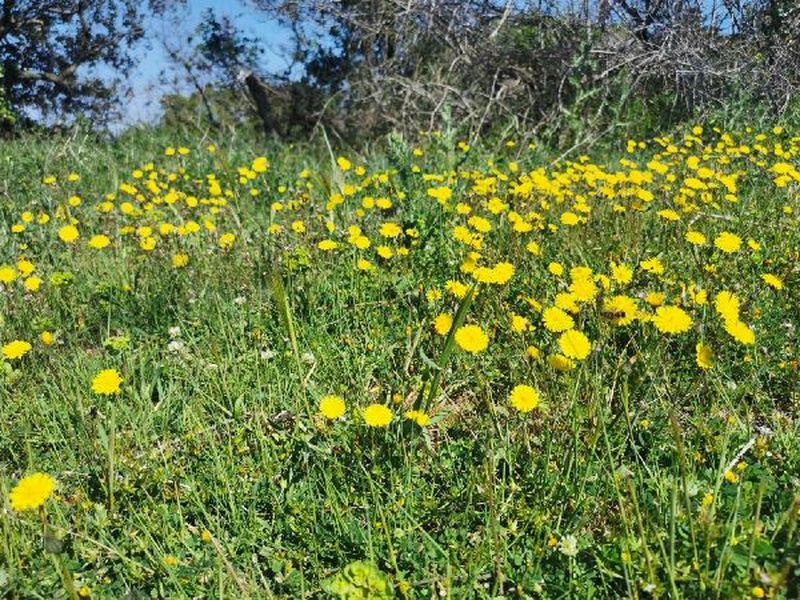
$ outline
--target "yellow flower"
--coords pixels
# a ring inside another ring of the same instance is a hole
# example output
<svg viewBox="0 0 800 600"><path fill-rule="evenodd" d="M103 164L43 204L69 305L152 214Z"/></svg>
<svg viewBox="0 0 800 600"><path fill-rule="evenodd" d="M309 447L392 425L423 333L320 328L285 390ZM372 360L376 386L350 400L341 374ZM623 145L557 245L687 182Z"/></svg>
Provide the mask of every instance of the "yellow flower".
<svg viewBox="0 0 800 600"><path fill-rule="evenodd" d="M570 291L574 294L577 301L582 302L590 302L598 295L598 288L594 281L588 277L581 277L573 280L570 286Z"/></svg>
<svg viewBox="0 0 800 600"><path fill-rule="evenodd" d="M220 248L225 250L230 249L233 245L236 238L235 234L231 233L225 233L220 236L218 243Z"/></svg>
<svg viewBox="0 0 800 600"><path fill-rule="evenodd" d="M710 369L713 365L713 352L710 346L699 341L696 346L696 362L699 367L703 369Z"/></svg>
<svg viewBox="0 0 800 600"><path fill-rule="evenodd" d="M2 265L0 268L0 283L6 284L10 284L17 278L17 274L16 270L12 267L8 265Z"/></svg>
<svg viewBox="0 0 800 600"><path fill-rule="evenodd" d="M328 395L321 398L319 405L319 410L327 419L334 420L342 416L345 412L346 408L344 400L340 396L334 395Z"/></svg>
<svg viewBox="0 0 800 600"><path fill-rule="evenodd" d="M434 320L433 323L434 329L438 335L443 336L447 335L450 331L453 321L452 317L448 314L444 313L440 313Z"/></svg>
<svg viewBox="0 0 800 600"><path fill-rule="evenodd" d="M54 342L54 336L52 332L48 331L43 331L40 335L40 339L42 343L46 346L51 346Z"/></svg>
<svg viewBox="0 0 800 600"><path fill-rule="evenodd" d="M535 346L528 346L526 349L526 355L533 360L537 360L541 357L541 353L540 349Z"/></svg>
<svg viewBox="0 0 800 600"><path fill-rule="evenodd" d="M65 225L58 230L58 235L61 240L66 243L71 243L78 239L80 235L78 229L73 225Z"/></svg>
<svg viewBox="0 0 800 600"><path fill-rule="evenodd" d="M356 265L359 270L364 271L368 271L373 269L374 267L373 263L366 259L362 258L358 260Z"/></svg>
<svg viewBox="0 0 800 600"><path fill-rule="evenodd" d="M98 373L94 378L92 382L92 390L96 393L102 395L112 395L120 392L120 386L123 380L116 369L105 369Z"/></svg>
<svg viewBox="0 0 800 600"><path fill-rule="evenodd" d="M317 245L320 250L325 252L334 250L339 246L335 241L328 239L323 239Z"/></svg>
<svg viewBox="0 0 800 600"><path fill-rule="evenodd" d="M585 359L591 353L591 343L585 334L575 329L571 329L561 334L558 341L561 351L566 357L579 360Z"/></svg>
<svg viewBox="0 0 800 600"><path fill-rule="evenodd" d="M17 263L17 268L23 277L27 277L31 275L35 271L36 267L33 263L28 260L24 259L20 259Z"/></svg>
<svg viewBox="0 0 800 600"><path fill-rule="evenodd" d="M559 332L568 330L574 328L574 321L570 315L560 308L556 307L547 307L542 314L542 319L544 327L551 332Z"/></svg>
<svg viewBox="0 0 800 600"><path fill-rule="evenodd" d="M575 367L575 362L572 360L561 354L550 354L547 359L548 365L558 371L563 372L571 370Z"/></svg>
<svg viewBox="0 0 800 600"><path fill-rule="evenodd" d="M527 385L521 384L515 386L512 390L509 397L509 401L512 406L519 411L525 413L529 412L537 408L540 402L540 396L538 391L534 388Z"/></svg>
<svg viewBox="0 0 800 600"><path fill-rule="evenodd" d="M29 342L21 340L14 340L3 346L1 350L4 357L9 360L15 360L21 358L33 348Z"/></svg>
<svg viewBox="0 0 800 600"><path fill-rule="evenodd" d="M395 223L387 222L382 224L379 230L380 235L386 238L395 238L399 236L402 232L402 228Z"/></svg>
<svg viewBox="0 0 800 600"><path fill-rule="evenodd" d="M174 268L181 268L186 266L189 262L189 258L187 254L181 254L177 254L172 257L171 261Z"/></svg>
<svg viewBox="0 0 800 600"><path fill-rule="evenodd" d="M660 275L664 273L664 268L663 264L659 259L654 257L641 262L640 265L644 270L651 273L655 275Z"/></svg>
<svg viewBox="0 0 800 600"><path fill-rule="evenodd" d="M414 422L421 427L427 427L430 423L430 417L424 411L414 410L409 410L404 413L405 418Z"/></svg>
<svg viewBox="0 0 800 600"><path fill-rule="evenodd" d="M514 266L508 262L502 262L497 264L492 268L493 274L493 279L492 283L500 285L507 283L514 274L515 270Z"/></svg>
<svg viewBox="0 0 800 600"><path fill-rule="evenodd" d="M479 353L485 350L488 346L489 339L487 334L477 325L464 325L457 330L455 334L455 341L459 347L468 352L475 354Z"/></svg>
<svg viewBox="0 0 800 600"><path fill-rule="evenodd" d="M427 189L427 194L441 203L444 204L449 200L452 195L452 191L449 187L445 186L439 187L433 187Z"/></svg>
<svg viewBox="0 0 800 600"><path fill-rule="evenodd" d="M107 247L110 243L110 239L106 235L102 234L98 234L91 237L88 243L89 246L94 249L102 249Z"/></svg>
<svg viewBox="0 0 800 600"><path fill-rule="evenodd" d="M701 233L697 231L689 230L685 236L686 241L694 245L704 245L706 242L706 237Z"/></svg>
<svg viewBox="0 0 800 600"><path fill-rule="evenodd" d="M346 172L352 168L352 163L346 158L340 155L336 160L337 164L341 170Z"/></svg>
<svg viewBox="0 0 800 600"><path fill-rule="evenodd" d="M755 333L744 323L737 319L729 319L725 321L725 330L730 335L738 342L744 345L751 345L755 343Z"/></svg>
<svg viewBox="0 0 800 600"><path fill-rule="evenodd" d="M521 333L529 329L530 325L528 320L524 316L512 313L510 326L512 331L515 333Z"/></svg>
<svg viewBox="0 0 800 600"><path fill-rule="evenodd" d="M638 307L635 299L624 295L618 295L604 300L603 307L604 314L614 325L621 326L627 326L634 322L638 311Z"/></svg>
<svg viewBox="0 0 800 600"><path fill-rule="evenodd" d="M393 418L393 413L389 408L381 404L373 403L364 409L363 414L364 420L369 427L388 427Z"/></svg>
<svg viewBox="0 0 800 600"><path fill-rule="evenodd" d="M612 277L617 283L625 285L631 282L633 277L633 270L626 264L611 263L611 271Z"/></svg>
<svg viewBox="0 0 800 600"><path fill-rule="evenodd" d="M739 319L739 308L740 304L738 298L731 292L723 290L715 296L715 308L717 312L724 321Z"/></svg>
<svg viewBox="0 0 800 600"><path fill-rule="evenodd" d="M742 242L740 237L730 232L724 231L714 239L714 244L717 248L726 253L732 253L736 252L740 249Z"/></svg>
<svg viewBox="0 0 800 600"><path fill-rule="evenodd" d="M656 313L652 320L657 329L662 333L673 334L679 334L688 331L692 325L692 319L684 310L676 306L661 306L656 309Z"/></svg>
<svg viewBox="0 0 800 600"><path fill-rule="evenodd" d="M32 276L24 281L24 287L27 291L31 292L35 292L39 290L42 283L41 277Z"/></svg>
<svg viewBox="0 0 800 600"><path fill-rule="evenodd" d="M761 279L768 285L773 288L777 290L783 290L783 284L782 280L773 274L766 273L761 275Z"/></svg>
<svg viewBox="0 0 800 600"><path fill-rule="evenodd" d="M27 476L20 480L10 493L9 498L12 509L18 512L36 509L43 505L51 495L56 486L56 480L47 474L38 472Z"/></svg>

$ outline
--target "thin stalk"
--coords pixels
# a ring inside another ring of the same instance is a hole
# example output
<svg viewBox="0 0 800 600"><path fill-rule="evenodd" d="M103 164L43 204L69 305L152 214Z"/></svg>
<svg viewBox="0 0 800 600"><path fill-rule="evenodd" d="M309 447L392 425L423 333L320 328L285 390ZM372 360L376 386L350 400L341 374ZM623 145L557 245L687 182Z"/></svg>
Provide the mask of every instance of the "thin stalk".
<svg viewBox="0 0 800 600"><path fill-rule="evenodd" d="M302 363L297 340L296 331L292 314L282 276L279 268L275 267L270 270L269 275L269 281L273 296L277 305L280 318L289 338L293 353L298 373L298 377L302 380Z"/></svg>
<svg viewBox="0 0 800 600"><path fill-rule="evenodd" d="M436 369L428 391L427 397L424 402L423 408L427 410L430 406L438 391L445 368L455 347L455 333L463 324L465 320L467 312L477 291L477 284L474 284L469 290L462 300L458 308L448 335L445 341L443 349L436 362ZM422 399L424 392L424 387L419 396L416 404L419 404Z"/></svg>

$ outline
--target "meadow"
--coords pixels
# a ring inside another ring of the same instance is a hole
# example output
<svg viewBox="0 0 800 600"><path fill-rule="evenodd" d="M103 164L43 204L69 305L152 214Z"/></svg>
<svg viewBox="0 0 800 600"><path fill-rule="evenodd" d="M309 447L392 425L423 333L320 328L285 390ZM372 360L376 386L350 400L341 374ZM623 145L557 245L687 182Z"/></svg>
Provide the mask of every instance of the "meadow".
<svg viewBox="0 0 800 600"><path fill-rule="evenodd" d="M515 138L467 142L446 131L412 143L393 135L363 154L324 145L268 144L152 133L101 144L86 135L6 141L0 162L0 504L0 591L8 598L797 598L800 593L800 340L800 132L773 126L723 130L707 123L642 140L615 140L601 149L563 154Z"/></svg>

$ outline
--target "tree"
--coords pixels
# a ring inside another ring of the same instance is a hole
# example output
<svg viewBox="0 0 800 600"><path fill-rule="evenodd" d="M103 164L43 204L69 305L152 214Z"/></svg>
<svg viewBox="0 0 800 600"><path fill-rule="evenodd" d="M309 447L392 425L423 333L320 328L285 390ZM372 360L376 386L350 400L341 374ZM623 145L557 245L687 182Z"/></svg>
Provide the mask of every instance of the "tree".
<svg viewBox="0 0 800 600"><path fill-rule="evenodd" d="M5 98L10 108L22 118L33 119L52 115L67 116L83 112L100 113L113 103L119 75L132 66L131 49L146 35L146 15L162 14L171 6L177 5L180 0L5 0L0 0L0 64L3 72L1 97Z"/></svg>

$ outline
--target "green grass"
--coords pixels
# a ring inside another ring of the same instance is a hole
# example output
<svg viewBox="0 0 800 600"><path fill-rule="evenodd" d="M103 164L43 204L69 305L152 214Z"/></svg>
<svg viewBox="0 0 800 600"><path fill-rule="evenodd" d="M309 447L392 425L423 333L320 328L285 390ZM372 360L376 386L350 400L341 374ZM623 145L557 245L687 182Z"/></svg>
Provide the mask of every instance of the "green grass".
<svg viewBox="0 0 800 600"><path fill-rule="evenodd" d="M592 204L587 222L571 229L558 221L575 196L539 191L526 198L509 192L521 172L575 173L577 163L550 165L549 152L489 143L462 153L448 137L432 138L419 158L397 137L352 162L371 174L390 173L386 182L372 183L339 168L324 146L260 146L246 139L220 140L217 154L206 153L207 140L170 138L164 131L142 131L110 143L83 137L6 141L0 168L0 266L28 257L43 281L40 291L26 294L21 278L0 289L0 345L15 339L31 341L34 350L19 360L0 361L0 494L0 589L9 598L65 598L86 586L92 598L219 598L328 597L327 584L351 562L370 561L387 576L397 597L510 598L743 598L762 591L770 598L795 598L800 587L798 372L800 309L798 181L777 188L768 169L779 160L798 165L800 144L787 133L768 135L766 156L714 150L720 136L708 131L706 164L723 173L740 172L736 203L726 202L721 187L674 223L655 214L671 206L698 143L675 135L674 182L654 176L652 204L621 194L609 200L580 178L565 186ZM669 337L645 321L618 328L603 314L602 299L584 303L574 319L594 344L591 356L563 374L547 365L559 337L543 328L538 311L569 285L569 268L582 264L609 275L612 260L636 267L633 283L599 296L660 291L694 318L691 332ZM481 249L481 264L512 261L516 274L506 286L480 285L468 307L445 290L447 280L472 281L459 267L470 249L452 238L453 226L467 221L451 209L460 200L493 223ZM209 196L205 175L214 172L230 195L215 215L207 204L157 203L134 218L120 213L123 181L144 187L131 173L152 160L169 186L201 199ZM21 477L39 470L58 479L57 493L40 513L12 511L7 494ZM472 356L433 332L431 322L440 311L482 326L491 339L488 351ZM542 228L519 235L470 188L479 173L491 175L490 158L501 174L495 195ZM757 334L754 346L739 345L723 329L712 299L719 290L733 290L742 301L742 318ZM202 226L197 235L157 235L156 249L145 253L124 226L184 224L192 218ZM630 173L619 157L635 160L643 172L657 145L628 156L623 139L590 157L601 169ZM385 262L375 254L380 224L388 220L419 231L387 243L410 250ZM521 382L538 388L543 404L530 414L517 413L508 403L509 390ZM106 397L91 392L94 375L110 367L124 376L120 394ZM428 195L422 173L440 173L454 191L447 211ZM367 427L360 414L372 402L390 405L396 418L388 429ZM317 413L318 400L337 393L348 403L346 416L333 424ZM242 185L235 171L263 153L271 159L269 171ZM725 228L743 237L743 249L730 256L712 248L714 236ZM11 233L25 210L48 212L52 222ZM68 246L56 237L68 214L78 220L82 238ZM695 362L695 344L702 339L715 349L714 368L704 371ZM426 407L433 420L424 430L402 417L414 403ZM347 243L347 226L358 223L373 245L364 251ZM325 204L345 183L364 186L330 211ZM689 223L709 237L707 246L695 249L682 239ZM394 206L357 213L364 196L389 197ZM535 329L515 334L508 326L511 312L527 317ZM638 263L655 255L664 262L664 276L645 273ZM85 242L100 231L111 237L111 247L93 251ZM692 304L688 290L694 283L709 291L707 305ZM164 147L183 143L193 151L188 157L164 157ZM768 288L759 277L767 271L781 277L783 290ZM111 191L118 195L111 213L94 210ZM191 257L186 268L173 269L170 258L180 251ZM316 243L327 236L340 244L334 252L320 252ZM238 236L229 251L217 245L223 231ZM567 267L561 279L547 272L551 260ZM278 199L299 205L277 213L269 206ZM375 263L369 273L355 269L358 257ZM52 347L37 339L45 329L56 334ZM541 257L524 250L530 240L541 244ZM296 218L307 225L304 235L291 232ZM530 345L542 350L538 361L525 354ZM281 234L266 234L274 222L286 226ZM774 156L779 141L790 156Z"/></svg>

